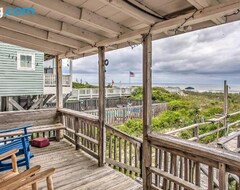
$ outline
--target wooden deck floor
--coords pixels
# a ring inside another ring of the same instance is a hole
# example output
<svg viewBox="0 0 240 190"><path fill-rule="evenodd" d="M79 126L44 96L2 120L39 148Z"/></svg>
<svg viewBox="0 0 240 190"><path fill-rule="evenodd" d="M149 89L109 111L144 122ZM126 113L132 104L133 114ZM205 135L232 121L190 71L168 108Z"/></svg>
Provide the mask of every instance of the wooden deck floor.
<svg viewBox="0 0 240 190"><path fill-rule="evenodd" d="M56 172L53 176L54 188L60 190L70 190L74 189L85 190L106 190L110 189L119 190L135 190L142 189L141 185L132 179L117 171L107 166L100 168L97 165L97 161L81 151L76 151L73 146L64 141L59 142L51 142L50 146L41 149L33 148L31 150L35 157L31 161L31 166L37 165L41 165L43 169L51 168L52 167L56 168ZM39 189L46 189L46 182L44 181L39 184Z"/></svg>

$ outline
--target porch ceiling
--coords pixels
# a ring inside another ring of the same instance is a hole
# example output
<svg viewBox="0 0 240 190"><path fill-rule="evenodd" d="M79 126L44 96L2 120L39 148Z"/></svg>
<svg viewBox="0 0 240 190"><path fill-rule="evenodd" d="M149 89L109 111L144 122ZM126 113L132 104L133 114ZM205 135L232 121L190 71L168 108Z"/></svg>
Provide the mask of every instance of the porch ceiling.
<svg viewBox="0 0 240 190"><path fill-rule="evenodd" d="M107 51L141 43L141 34L152 32L154 40L204 28L235 21L240 19L240 14L233 14L239 12L240 6L240 0L160 0L65 0L0 0L0 7L6 8L9 7L35 7L35 16L7 16L0 19L0 41L38 50L50 55L58 55L62 58L75 58L95 54L98 46L106 46Z"/></svg>

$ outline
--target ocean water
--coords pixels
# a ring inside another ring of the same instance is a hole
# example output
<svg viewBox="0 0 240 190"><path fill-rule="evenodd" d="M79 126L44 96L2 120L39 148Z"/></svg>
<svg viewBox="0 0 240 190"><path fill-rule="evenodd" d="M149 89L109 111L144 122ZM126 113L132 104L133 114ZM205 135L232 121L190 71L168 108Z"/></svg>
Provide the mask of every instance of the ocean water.
<svg viewBox="0 0 240 190"><path fill-rule="evenodd" d="M188 87L192 87L195 89L192 91L201 92L223 92L224 86L223 84L186 84L162 83L153 83L153 86L156 87L178 87L182 90L183 90ZM236 84L228 84L229 88L229 93L239 93L240 91L240 85ZM124 83L120 84L114 84L117 86L125 87L129 87L129 83ZM142 86L142 84L138 83L131 83L130 86Z"/></svg>

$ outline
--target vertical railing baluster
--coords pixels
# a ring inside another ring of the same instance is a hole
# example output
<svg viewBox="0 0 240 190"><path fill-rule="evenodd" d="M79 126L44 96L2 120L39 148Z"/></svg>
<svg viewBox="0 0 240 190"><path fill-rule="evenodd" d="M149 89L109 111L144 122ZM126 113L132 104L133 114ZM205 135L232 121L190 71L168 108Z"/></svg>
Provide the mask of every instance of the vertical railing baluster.
<svg viewBox="0 0 240 190"><path fill-rule="evenodd" d="M114 136L114 158L113 158L116 162L117 148L117 136ZM116 169L116 167L114 164L114 169Z"/></svg>
<svg viewBox="0 0 240 190"><path fill-rule="evenodd" d="M124 163L127 164L127 153L128 155L127 150L127 142L128 141L124 140ZM127 173L127 169L124 169L124 173L126 174Z"/></svg>
<svg viewBox="0 0 240 190"><path fill-rule="evenodd" d="M132 144L133 143L129 142L129 165L132 166ZM132 171L129 172L130 176L132 175Z"/></svg>
<svg viewBox="0 0 240 190"><path fill-rule="evenodd" d="M136 143L135 145L135 166L137 169L138 165L138 147ZM135 172L135 176L138 176L138 174L139 173Z"/></svg>
<svg viewBox="0 0 240 190"><path fill-rule="evenodd" d="M77 117L75 117L74 120L74 124L75 138L75 149L78 150L79 148L79 138L77 134L79 133L79 121Z"/></svg>
<svg viewBox="0 0 240 190"><path fill-rule="evenodd" d="M109 133L110 136L109 141L109 159L113 158L112 157L112 135L113 134ZM111 165L110 164L110 166L111 166Z"/></svg>
<svg viewBox="0 0 240 190"><path fill-rule="evenodd" d="M184 180L187 181L189 180L189 162L187 161L190 161L186 158L184 158ZM188 190L186 188L183 190Z"/></svg>
<svg viewBox="0 0 240 190"><path fill-rule="evenodd" d="M165 150L164 152L164 171L167 172L168 172L168 161L169 159L168 154ZM163 180L163 188L164 190L168 190L168 181L165 177Z"/></svg>
<svg viewBox="0 0 240 190"><path fill-rule="evenodd" d="M121 164L122 160L122 140L123 139L119 138L119 161ZM122 168L119 167L119 171L122 171Z"/></svg>
<svg viewBox="0 0 240 190"><path fill-rule="evenodd" d="M201 182L200 177L201 177L200 174L200 163L198 162L196 162L195 169L195 184L200 187L200 180Z"/></svg>
<svg viewBox="0 0 240 190"><path fill-rule="evenodd" d="M159 158L158 160L159 156L159 149L157 148L155 148L155 167L158 168L159 168ZM155 174L155 184L158 188L159 186L159 175Z"/></svg>
<svg viewBox="0 0 240 190"><path fill-rule="evenodd" d="M219 189L222 190L226 190L226 183L227 185L226 178L226 165L222 163L219 163Z"/></svg>
<svg viewBox="0 0 240 190"><path fill-rule="evenodd" d="M214 179L213 180L214 176L213 174L214 174L213 168L214 167L208 166L208 190L214 190L214 185L213 181Z"/></svg>

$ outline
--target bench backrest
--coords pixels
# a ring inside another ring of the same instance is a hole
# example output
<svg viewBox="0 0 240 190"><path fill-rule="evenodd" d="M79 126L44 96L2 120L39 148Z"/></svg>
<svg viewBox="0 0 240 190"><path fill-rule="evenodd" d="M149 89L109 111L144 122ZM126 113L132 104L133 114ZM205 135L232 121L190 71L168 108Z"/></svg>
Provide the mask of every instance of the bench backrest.
<svg viewBox="0 0 240 190"><path fill-rule="evenodd" d="M0 130L14 128L20 126L27 125L38 126L43 125L47 125L54 124L60 122L60 116L59 118L60 113L55 109L43 109L39 110L32 110L22 111L2 112L0 114Z"/></svg>

